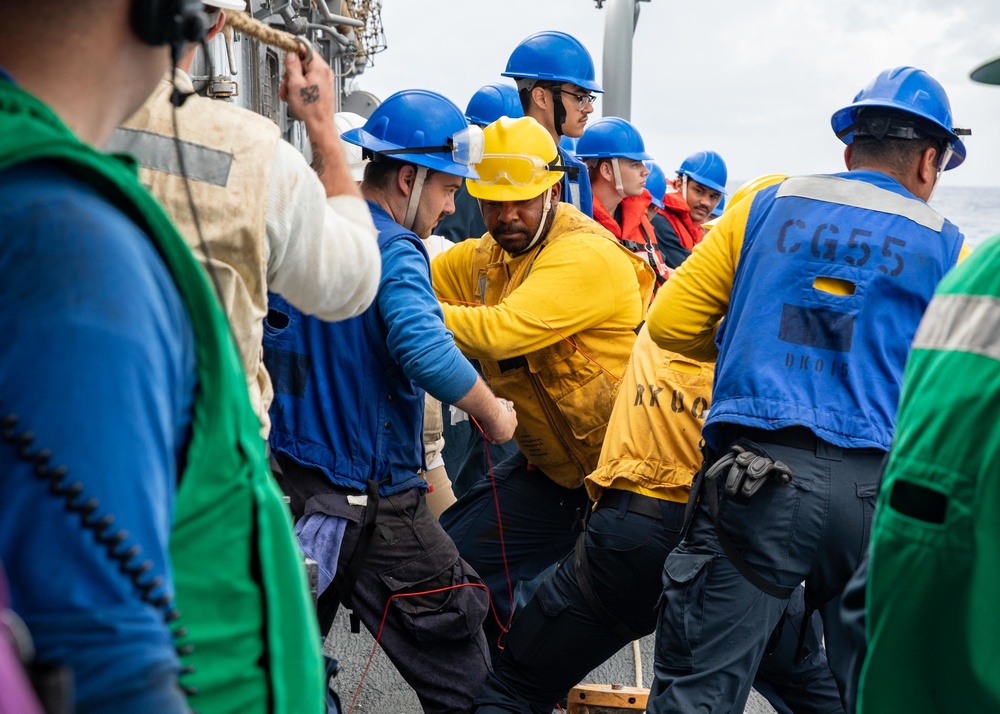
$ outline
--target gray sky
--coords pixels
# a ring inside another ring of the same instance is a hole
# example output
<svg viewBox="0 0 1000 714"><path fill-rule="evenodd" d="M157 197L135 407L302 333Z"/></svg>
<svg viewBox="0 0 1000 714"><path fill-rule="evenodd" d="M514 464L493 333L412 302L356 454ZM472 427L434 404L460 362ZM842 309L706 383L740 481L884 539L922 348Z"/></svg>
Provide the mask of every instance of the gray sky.
<svg viewBox="0 0 1000 714"><path fill-rule="evenodd" d="M1000 88L977 84L967 78L972 68L1000 49L1000 1L967 0L961 4L926 0L759 0L753 1L652 0L643 4L634 39L632 121L643 135L648 150L670 175L688 154L701 149L719 150L728 164L730 180L742 180L764 173L817 173L843 170L842 145L830 130L830 114L844 106L884 68L909 64L926 70L945 86L957 125L974 129L974 136L967 138L968 160L945 177L949 186L1000 186ZM591 51L601 83L605 10L598 10L593 0L441 0L428 4L409 0L383 0L382 16L388 47L357 81L357 87L383 98L402 88L426 88L445 94L463 109L474 91L484 84L500 80L511 50L525 37L538 30L557 29L577 36ZM598 99L594 119L603 112Z"/></svg>

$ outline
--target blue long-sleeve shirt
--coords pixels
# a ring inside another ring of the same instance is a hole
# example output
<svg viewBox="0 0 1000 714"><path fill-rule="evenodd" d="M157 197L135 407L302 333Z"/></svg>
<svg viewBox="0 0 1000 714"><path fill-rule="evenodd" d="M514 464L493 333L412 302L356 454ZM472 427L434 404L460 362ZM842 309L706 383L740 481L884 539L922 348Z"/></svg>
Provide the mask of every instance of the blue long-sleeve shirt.
<svg viewBox="0 0 1000 714"><path fill-rule="evenodd" d="M55 164L35 163L0 171L0 325L0 414L17 414L16 432L34 432L31 451L51 450L50 467L66 465L65 485L80 482L83 500L95 498L100 502L93 518L114 515L109 535L121 529L129 533L118 549L142 548L132 564L148 559L152 567L142 579L162 578L157 594L173 591L168 550L178 463L187 441L196 376L193 336L185 308L151 242L128 218ZM141 600L133 584L61 497L53 494L11 444L0 442L0 559L8 572L13 608L25 620L33 636L39 660L69 665L75 673L76 712L177 713L188 711L176 682L179 664L160 610Z"/></svg>
<svg viewBox="0 0 1000 714"><path fill-rule="evenodd" d="M390 354L412 381L440 401L451 404L464 397L476 382L477 373L455 344L452 332L445 327L441 308L432 287L427 256L412 241L396 240L382 251L383 270L375 306L387 327L386 344ZM381 231L380 223L391 218L380 206L369 203L376 226Z"/></svg>

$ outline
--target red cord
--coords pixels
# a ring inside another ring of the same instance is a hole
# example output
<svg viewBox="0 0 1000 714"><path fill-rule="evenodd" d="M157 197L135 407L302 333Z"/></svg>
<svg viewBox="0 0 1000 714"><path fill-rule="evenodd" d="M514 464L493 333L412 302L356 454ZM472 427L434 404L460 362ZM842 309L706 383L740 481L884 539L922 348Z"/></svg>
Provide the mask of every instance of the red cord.
<svg viewBox="0 0 1000 714"><path fill-rule="evenodd" d="M510 611L506 625L500 623L499 618L493 609L494 617L501 631L501 639L508 630L512 620L514 609L514 602L513 591L506 553L501 514L492 465L490 459L488 439L485 432L475 418L469 415L471 419L483 436L486 455L496 510L501 551L507 585L510 604ZM525 314L539 321L563 340L569 344L586 359L596 365L615 382L620 381L621 377L617 376L584 351L574 342L565 336L543 319L532 313L525 312ZM451 304L474 307L495 307L462 300L439 297L439 301ZM504 649L498 640L497 645L500 650Z"/></svg>
<svg viewBox="0 0 1000 714"><path fill-rule="evenodd" d="M492 466L488 440L485 432L474 417L470 413L469 418L481 433L484 443L484 449L494 500L498 524L498 532L505 575L508 591L510 610L506 624L501 622L491 601L491 609L501 632L500 639L508 631L513 616L514 604L513 591L506 552L502 520L494 473ZM498 638L497 649L504 649Z"/></svg>
<svg viewBox="0 0 1000 714"><path fill-rule="evenodd" d="M481 432L484 442L484 449L496 507L502 556L510 601L510 612L506 625L500 621L488 587L481 583L462 583L454 585L420 592L402 593L396 593L390 596L386 603L382 619L371 652L346 714L352 714L360 692L378 648L379 641L385 625L392 600L398 597L410 597L437 593L464 587L475 587L484 589L488 597L490 610L501 632L501 638L508 630L513 614L513 592L506 555L500 511L493 468L489 451L489 443L483 430L474 417L470 415L470 419ZM498 648L502 648L498 640Z"/></svg>
<svg viewBox="0 0 1000 714"><path fill-rule="evenodd" d="M373 644L373 647L349 707L347 714L352 714L360 692L376 653L379 641L387 619L390 605L393 599L434 594L466 587L473 587L485 590L492 606L492 601L487 585L480 583L461 583L453 585L424 591L404 593L395 593L388 598L381 622Z"/></svg>
<svg viewBox="0 0 1000 714"><path fill-rule="evenodd" d="M501 638L507 633L513 617L514 605L513 591L506 553L501 514L494 473L489 450L489 442L485 432L470 413L470 418L482 435L488 470L492 487L497 517L500 544L510 605L510 610L506 624L501 622L494 605L490 591L486 585L479 583L464 583L426 591L407 593L398 593L391 595L387 601L380 626L375 638L372 650L346 714L352 714L362 687L378 648L379 641L385 625L392 600L398 597L410 597L437 593L464 587L476 587L486 590L489 600L491 612L501 631ZM531 313L526 313L540 322L566 342L588 360L596 365L616 382L621 379L585 352L577 345L550 325L543 319ZM475 307L484 307L481 304L451 299L440 299L444 302ZM503 649L498 639L498 648ZM557 707L561 713L562 709L557 703Z"/></svg>

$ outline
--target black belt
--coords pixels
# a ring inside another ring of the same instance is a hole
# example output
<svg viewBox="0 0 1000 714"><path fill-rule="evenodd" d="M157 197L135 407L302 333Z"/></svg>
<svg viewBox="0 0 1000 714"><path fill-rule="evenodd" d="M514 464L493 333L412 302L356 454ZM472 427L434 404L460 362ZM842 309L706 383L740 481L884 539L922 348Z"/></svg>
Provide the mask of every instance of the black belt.
<svg viewBox="0 0 1000 714"><path fill-rule="evenodd" d="M837 446L819 437L810 428L800 425L771 430L734 424L729 424L722 431L722 444L727 446L738 438L742 437L758 443L766 443L811 451L816 451L821 444L831 449L851 453L885 453L883 449L867 447L863 448L845 448Z"/></svg>
<svg viewBox="0 0 1000 714"><path fill-rule="evenodd" d="M788 447L814 451L823 440L818 437L809 428L802 426L794 426L771 430L739 425L729 425L724 431L724 441L728 443L740 437L748 439L753 442L774 444Z"/></svg>
<svg viewBox="0 0 1000 714"><path fill-rule="evenodd" d="M663 500L657 498L636 493L617 489L605 489L597 505L597 509L606 508L620 508L623 501L627 501L626 511L643 515L659 520L664 516L661 507Z"/></svg>

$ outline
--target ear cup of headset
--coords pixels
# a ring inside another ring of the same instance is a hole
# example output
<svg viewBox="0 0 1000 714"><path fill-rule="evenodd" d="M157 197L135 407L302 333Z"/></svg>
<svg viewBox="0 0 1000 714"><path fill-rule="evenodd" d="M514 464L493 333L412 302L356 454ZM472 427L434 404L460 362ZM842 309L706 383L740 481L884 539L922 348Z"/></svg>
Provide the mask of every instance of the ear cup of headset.
<svg viewBox="0 0 1000 714"><path fill-rule="evenodd" d="M154 46L171 45L175 55L179 54L185 42L195 42L203 40L208 30L208 18L204 12L201 0L132 0L131 11L131 21L134 32L144 43Z"/></svg>

